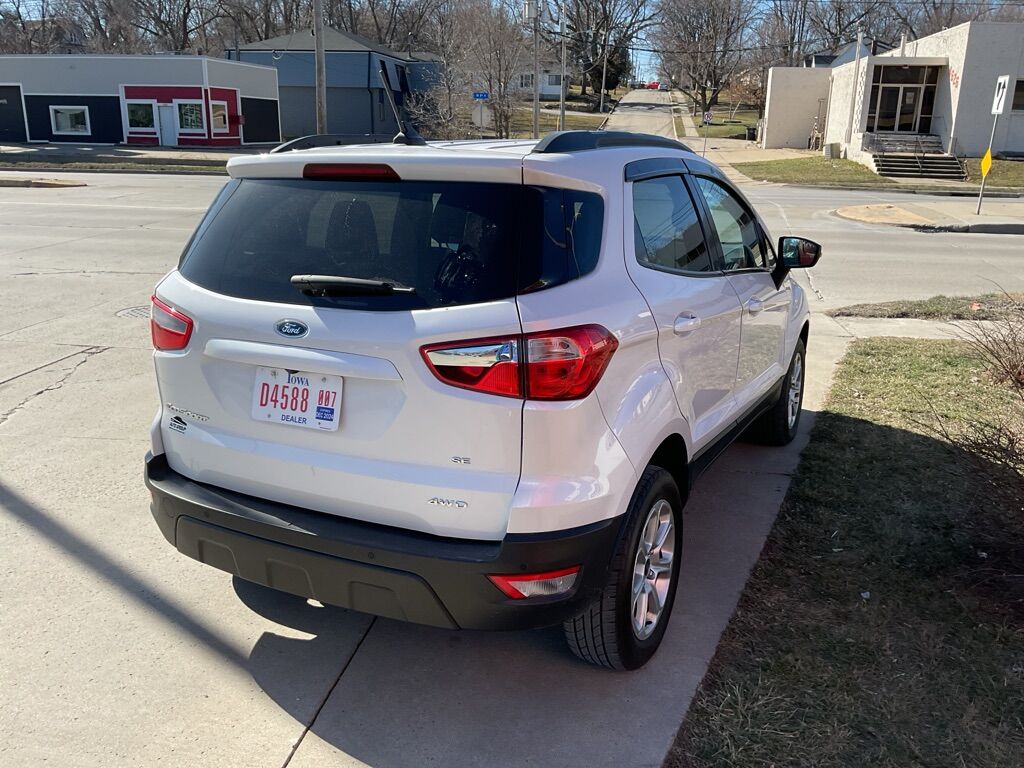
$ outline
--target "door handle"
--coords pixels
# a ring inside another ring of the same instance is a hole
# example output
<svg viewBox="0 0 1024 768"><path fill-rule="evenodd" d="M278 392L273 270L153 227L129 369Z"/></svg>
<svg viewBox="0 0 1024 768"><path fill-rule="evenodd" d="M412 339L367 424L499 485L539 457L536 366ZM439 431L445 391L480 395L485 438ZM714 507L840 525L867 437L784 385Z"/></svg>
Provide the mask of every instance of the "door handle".
<svg viewBox="0 0 1024 768"><path fill-rule="evenodd" d="M684 335L692 332L700 327L701 322L700 318L690 313L681 313L675 319L673 326L673 330L676 335Z"/></svg>
<svg viewBox="0 0 1024 768"><path fill-rule="evenodd" d="M764 309L764 305L763 301L757 298L750 298L747 303L747 307L749 314L754 315L758 314Z"/></svg>

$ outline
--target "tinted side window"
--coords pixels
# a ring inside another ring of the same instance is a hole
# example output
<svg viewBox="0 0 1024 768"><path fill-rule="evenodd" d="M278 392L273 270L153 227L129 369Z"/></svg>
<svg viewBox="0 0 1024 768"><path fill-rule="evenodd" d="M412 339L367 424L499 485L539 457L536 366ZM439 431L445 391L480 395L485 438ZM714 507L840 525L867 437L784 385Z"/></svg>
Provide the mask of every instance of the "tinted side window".
<svg viewBox="0 0 1024 768"><path fill-rule="evenodd" d="M519 283L521 292L530 292L574 280L593 271L596 266L600 252L604 217L603 199L597 194L572 190L539 188L543 195L543 227L536 233L542 240L539 248L532 248L532 243L527 242L526 246L542 256L537 265L525 254L521 256L520 278Z"/></svg>
<svg viewBox="0 0 1024 768"><path fill-rule="evenodd" d="M683 272L704 273L717 271L706 243L695 208L681 176L666 176L633 183L633 194L636 258L642 264L657 268Z"/></svg>
<svg viewBox="0 0 1024 768"><path fill-rule="evenodd" d="M715 180L703 177L696 177L697 185L710 211L723 251L725 270L730 271L745 269L766 269L767 262L757 223L751 212L726 188Z"/></svg>

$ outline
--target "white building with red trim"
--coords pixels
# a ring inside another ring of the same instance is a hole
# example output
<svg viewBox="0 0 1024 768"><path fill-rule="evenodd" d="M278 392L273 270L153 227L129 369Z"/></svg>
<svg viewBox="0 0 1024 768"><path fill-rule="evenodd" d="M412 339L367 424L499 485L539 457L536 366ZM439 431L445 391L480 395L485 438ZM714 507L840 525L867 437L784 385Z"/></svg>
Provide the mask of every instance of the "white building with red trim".
<svg viewBox="0 0 1024 768"><path fill-rule="evenodd" d="M281 139L277 71L270 67L199 56L157 55L0 55L0 143L45 141L105 144L128 144L208 147L276 143Z"/></svg>

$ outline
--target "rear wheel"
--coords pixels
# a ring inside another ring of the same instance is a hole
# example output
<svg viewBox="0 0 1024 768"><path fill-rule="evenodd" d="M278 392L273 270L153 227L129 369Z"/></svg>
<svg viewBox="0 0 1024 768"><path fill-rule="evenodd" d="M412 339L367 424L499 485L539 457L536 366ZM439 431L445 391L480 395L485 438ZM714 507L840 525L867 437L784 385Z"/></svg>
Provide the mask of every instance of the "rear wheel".
<svg viewBox="0 0 1024 768"><path fill-rule="evenodd" d="M782 446L792 441L796 436L802 411L802 401L804 389L805 347L803 341L798 341L777 402L755 422L751 429L751 436L759 442L770 445Z"/></svg>
<svg viewBox="0 0 1024 768"><path fill-rule="evenodd" d="M672 610L678 579L682 539L682 504L679 490L670 473L658 467L650 466L643 473L626 514L623 531L610 567L602 594L576 616L563 622L564 632L571 650L580 658L590 663L615 669L637 669L653 656L661 642Z"/></svg>

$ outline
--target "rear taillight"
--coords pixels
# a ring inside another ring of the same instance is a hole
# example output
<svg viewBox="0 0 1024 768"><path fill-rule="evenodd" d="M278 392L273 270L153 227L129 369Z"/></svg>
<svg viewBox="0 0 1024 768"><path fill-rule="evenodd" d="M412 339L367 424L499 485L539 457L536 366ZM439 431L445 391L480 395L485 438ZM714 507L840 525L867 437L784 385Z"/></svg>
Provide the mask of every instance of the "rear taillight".
<svg viewBox="0 0 1024 768"><path fill-rule="evenodd" d="M434 375L443 382L454 386L492 394L535 400L570 400L582 398L589 394L599 381L619 343L608 330L598 325L587 325L510 337L468 340L447 344L433 344L421 348L421 354Z"/></svg>
<svg viewBox="0 0 1024 768"><path fill-rule="evenodd" d="M154 348L158 350L180 350L186 348L193 329L193 320L186 315L166 304L154 295L151 299L151 335Z"/></svg>
<svg viewBox="0 0 1024 768"><path fill-rule="evenodd" d="M547 597L565 594L573 589L580 570L580 565L558 570L531 574L488 575L487 578L508 597L514 599L523 599L535 597Z"/></svg>
<svg viewBox="0 0 1024 768"><path fill-rule="evenodd" d="M450 385L487 393L512 397L521 397L521 376L518 363L520 342L520 337L460 341L455 344L435 344L422 347L421 353L428 366L438 379Z"/></svg>
<svg viewBox="0 0 1024 768"><path fill-rule="evenodd" d="M547 400L570 400L585 397L594 389L604 372L611 357L618 345L616 338L604 327L597 325L588 325L553 331L529 334L525 337L526 377L526 399Z"/></svg>

